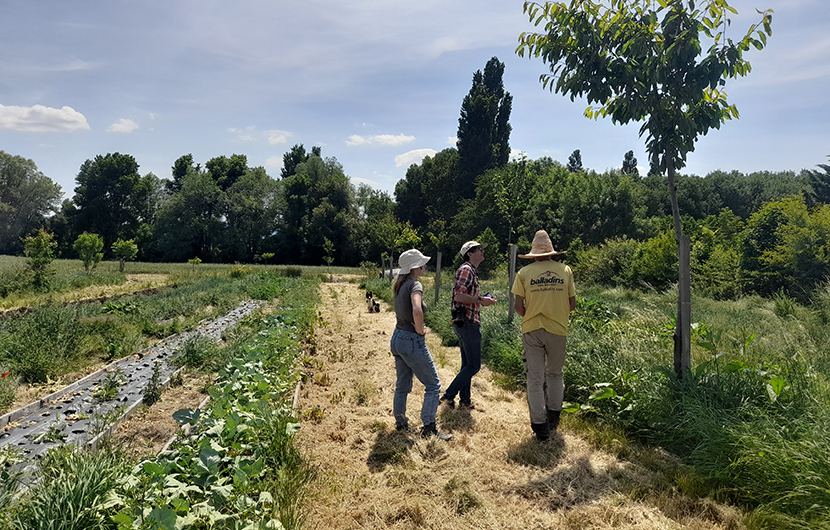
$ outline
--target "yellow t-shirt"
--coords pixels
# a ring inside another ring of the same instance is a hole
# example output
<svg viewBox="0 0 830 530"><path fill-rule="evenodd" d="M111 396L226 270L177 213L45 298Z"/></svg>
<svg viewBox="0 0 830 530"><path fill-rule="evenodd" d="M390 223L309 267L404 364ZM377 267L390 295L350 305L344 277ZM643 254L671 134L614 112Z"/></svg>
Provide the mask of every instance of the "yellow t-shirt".
<svg viewBox="0 0 830 530"><path fill-rule="evenodd" d="M570 309L569 298L575 296L575 291L572 272L570 267L558 261L549 260L547 261L536 261L524 267L517 273L511 290L515 295L524 297L526 312L522 319L521 332L525 333L538 329L544 329L553 334L565 336L567 332Z"/></svg>

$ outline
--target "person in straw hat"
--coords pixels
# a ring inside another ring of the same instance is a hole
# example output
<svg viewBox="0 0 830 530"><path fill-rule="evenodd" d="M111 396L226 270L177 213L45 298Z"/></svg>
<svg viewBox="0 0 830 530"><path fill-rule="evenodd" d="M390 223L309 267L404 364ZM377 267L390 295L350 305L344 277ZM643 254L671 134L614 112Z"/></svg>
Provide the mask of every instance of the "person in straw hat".
<svg viewBox="0 0 830 530"><path fill-rule="evenodd" d="M541 441L548 440L551 430L556 430L559 424L564 392L563 370L569 315L576 307L576 298L572 270L561 261L567 251L556 252L547 232L539 229L534 236L530 253L518 256L535 260L517 273L511 290L515 297L515 311L522 316L523 359L527 380L527 398L532 429L536 438Z"/></svg>
<svg viewBox="0 0 830 530"><path fill-rule="evenodd" d="M493 296L480 296L477 268L484 259L484 250L487 246L474 241L467 241L461 248L459 253L465 260L455 273L451 306L453 317L453 329L459 340L462 364L460 370L443 395L440 400L451 408L455 407L454 396L459 395L459 407L471 410L476 409L471 400L471 380L481 367L481 344L480 307L494 304L498 301Z"/></svg>
<svg viewBox="0 0 830 530"><path fill-rule="evenodd" d="M426 263L431 259L416 249L410 249L398 256L400 269L393 286L394 304L397 321L390 345L395 362L397 380L393 401L393 412L396 423L396 431L413 432L406 415L407 398L412 389L413 374L424 385L425 390L421 413L422 426L421 437L433 436L446 441L452 439L452 435L439 432L436 427L436 416L441 388L439 378L430 353L425 343L426 327L424 321L424 314L426 307L423 301L423 287L419 280L426 270Z"/></svg>

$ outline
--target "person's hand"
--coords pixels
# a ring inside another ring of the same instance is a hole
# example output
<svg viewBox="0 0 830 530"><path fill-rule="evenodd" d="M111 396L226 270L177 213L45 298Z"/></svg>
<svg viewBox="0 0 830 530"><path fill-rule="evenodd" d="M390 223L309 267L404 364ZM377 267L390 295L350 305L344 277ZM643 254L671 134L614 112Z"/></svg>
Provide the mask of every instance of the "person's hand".
<svg viewBox="0 0 830 530"><path fill-rule="evenodd" d="M488 295L484 295L486 296L481 297L481 301L480 304L485 307L488 306L495 304L498 300Z"/></svg>

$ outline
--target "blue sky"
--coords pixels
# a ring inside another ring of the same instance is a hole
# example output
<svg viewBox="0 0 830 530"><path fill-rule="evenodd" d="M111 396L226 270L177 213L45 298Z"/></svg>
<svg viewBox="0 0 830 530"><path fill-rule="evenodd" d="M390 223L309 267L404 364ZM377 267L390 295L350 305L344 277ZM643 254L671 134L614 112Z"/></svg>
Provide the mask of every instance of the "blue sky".
<svg viewBox="0 0 830 530"><path fill-rule="evenodd" d="M641 166L647 166L644 144L636 125L616 126L609 121L584 118L586 104L544 90L537 78L547 70L543 63L514 54L520 32L533 30L518 0L351 0L347 1L217 0L0 0L0 150L30 158L71 197L78 169L85 160L111 152L132 154L141 169L167 179L176 158L190 152L200 164L218 155L246 154L250 166L264 166L270 175L278 178L283 154L297 143L322 146L324 156L336 156L353 182L392 192L410 164L454 144L461 102L471 86L472 75L494 55L506 64L504 84L513 97L511 147L533 159L547 155L564 163L575 149L580 149L584 166L599 171L619 166L626 151L633 150ZM753 70L749 77L729 81L725 90L742 115L700 139L683 172L703 175L718 169L744 172L813 169L830 155L830 3L825 0L731 0L741 15L734 17L729 36L737 38L759 18L754 9L774 9L773 34L766 49L747 53Z"/></svg>

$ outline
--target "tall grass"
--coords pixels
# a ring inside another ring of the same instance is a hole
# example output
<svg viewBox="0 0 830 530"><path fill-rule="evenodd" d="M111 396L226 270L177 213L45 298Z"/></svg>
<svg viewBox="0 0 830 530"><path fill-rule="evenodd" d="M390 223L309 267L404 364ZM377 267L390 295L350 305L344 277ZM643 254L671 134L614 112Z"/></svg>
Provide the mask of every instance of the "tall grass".
<svg viewBox="0 0 830 530"><path fill-rule="evenodd" d="M51 449L40 462L37 483L19 502L10 506L5 513L0 513L0 523L7 527L22 530L90 530L112 528L112 524L103 508L107 493L113 489L118 478L130 471L124 460L115 454L103 452L91 453L74 453L70 447Z"/></svg>

